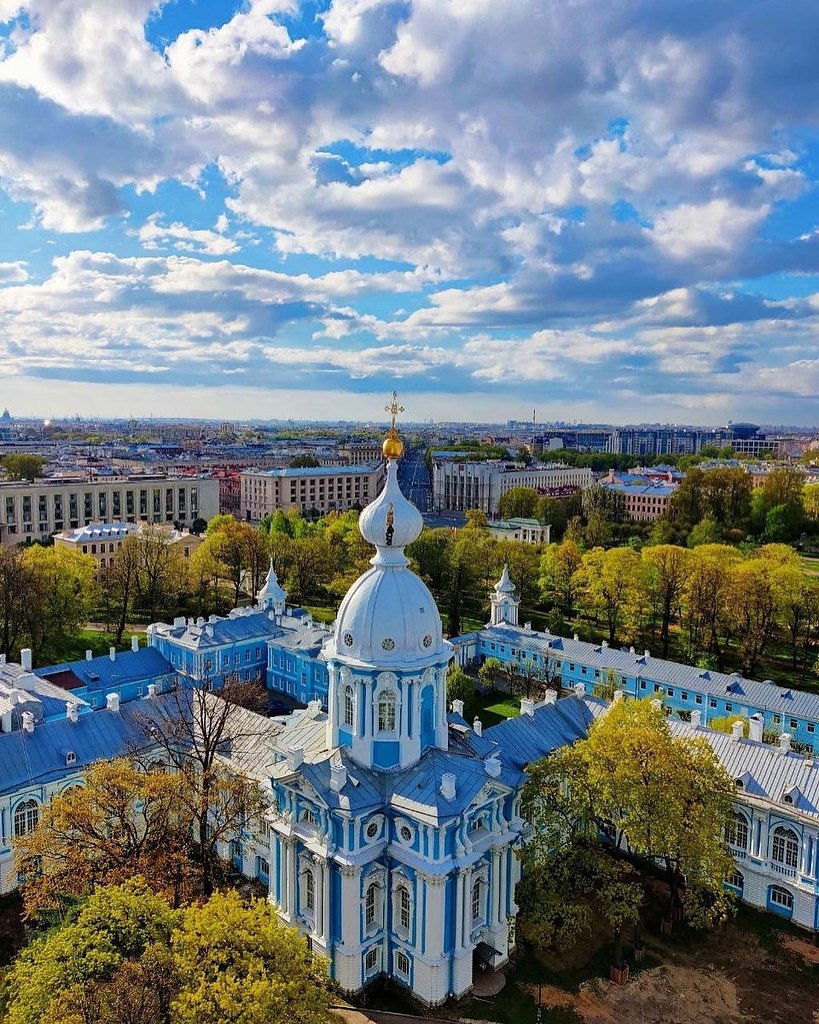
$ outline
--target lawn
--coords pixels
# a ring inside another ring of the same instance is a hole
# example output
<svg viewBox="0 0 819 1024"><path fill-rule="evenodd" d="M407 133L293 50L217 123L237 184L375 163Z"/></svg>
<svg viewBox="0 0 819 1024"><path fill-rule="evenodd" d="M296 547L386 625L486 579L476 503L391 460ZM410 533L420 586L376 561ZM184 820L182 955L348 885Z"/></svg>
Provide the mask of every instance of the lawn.
<svg viewBox="0 0 819 1024"><path fill-rule="evenodd" d="M110 646L117 646L117 650L123 651L129 649L131 645L131 638L134 634L140 638L140 647L145 645L145 631L133 631L125 630L121 644L115 645L113 634L107 632L101 628L94 628L90 624L76 634L66 639L61 650L51 659L46 663L51 664L81 660L85 659L85 650L91 650L94 656L101 656L109 653Z"/></svg>
<svg viewBox="0 0 819 1024"><path fill-rule="evenodd" d="M485 694L476 693L474 698L467 705L465 709L465 717L470 723L474 717L480 718L485 729L505 719L517 716L520 712L520 700L498 691L492 691Z"/></svg>

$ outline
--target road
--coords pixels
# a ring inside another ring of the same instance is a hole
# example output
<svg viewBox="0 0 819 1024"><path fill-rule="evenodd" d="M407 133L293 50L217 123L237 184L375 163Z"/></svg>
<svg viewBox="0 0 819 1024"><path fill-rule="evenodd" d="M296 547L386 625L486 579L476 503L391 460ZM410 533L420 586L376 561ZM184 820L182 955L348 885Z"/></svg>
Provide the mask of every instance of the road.
<svg viewBox="0 0 819 1024"><path fill-rule="evenodd" d="M465 516L455 513L437 515L432 512L432 495L431 480L424 459L424 448L408 451L399 464L398 474L403 493L411 500L422 513L425 524L430 527L462 527L465 522Z"/></svg>

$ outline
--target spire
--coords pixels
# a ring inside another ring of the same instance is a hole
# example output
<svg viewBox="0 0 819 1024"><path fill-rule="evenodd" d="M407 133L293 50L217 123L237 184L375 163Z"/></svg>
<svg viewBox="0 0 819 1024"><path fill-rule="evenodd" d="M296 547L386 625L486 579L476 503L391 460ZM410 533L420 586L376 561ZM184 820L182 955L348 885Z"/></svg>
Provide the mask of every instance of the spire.
<svg viewBox="0 0 819 1024"><path fill-rule="evenodd" d="M405 411L404 407L399 404L397 393L394 389L391 403L385 406L385 410L391 414L391 420L387 435L382 445L382 451L386 460L400 459L403 454L404 447L396 428L396 418L399 413Z"/></svg>
<svg viewBox="0 0 819 1024"><path fill-rule="evenodd" d="M511 594L515 592L516 588L509 575L508 570L508 566L505 564L501 578L495 586L495 591L499 594Z"/></svg>
<svg viewBox="0 0 819 1024"><path fill-rule="evenodd" d="M267 608L272 608L278 613L283 614L287 596L287 592L280 586L271 557L269 570L265 582L256 596L259 606Z"/></svg>

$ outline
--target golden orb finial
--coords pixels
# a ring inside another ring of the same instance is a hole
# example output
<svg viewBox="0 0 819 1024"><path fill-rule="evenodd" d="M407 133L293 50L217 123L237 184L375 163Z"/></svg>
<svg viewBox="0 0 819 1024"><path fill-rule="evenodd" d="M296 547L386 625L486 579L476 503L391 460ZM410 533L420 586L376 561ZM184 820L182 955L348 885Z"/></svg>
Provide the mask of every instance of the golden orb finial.
<svg viewBox="0 0 819 1024"><path fill-rule="evenodd" d="M385 406L385 410L391 414L391 422L385 439L382 445L382 452L386 460L399 459L403 456L404 447L396 428L396 418L398 414L404 411L404 407L400 405L398 401L397 393L394 389L391 403Z"/></svg>

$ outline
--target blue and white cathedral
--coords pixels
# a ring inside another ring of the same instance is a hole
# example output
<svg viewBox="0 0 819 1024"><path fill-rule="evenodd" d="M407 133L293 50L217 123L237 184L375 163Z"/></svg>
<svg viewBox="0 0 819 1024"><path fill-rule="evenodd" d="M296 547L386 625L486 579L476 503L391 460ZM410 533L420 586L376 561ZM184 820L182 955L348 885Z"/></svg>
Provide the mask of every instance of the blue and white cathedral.
<svg viewBox="0 0 819 1024"><path fill-rule="evenodd" d="M394 432L383 445L388 459L386 486L380 496L361 513L359 529L376 550L369 570L353 584L340 606L334 630L322 648L330 679L326 713L316 700L301 717L292 716L276 741L278 753L272 772L270 890L283 919L301 928L330 963L332 975L346 992L356 992L383 971L404 984L431 1006L469 990L478 958L495 968L505 962L514 943L515 889L520 867L514 852L524 828L518 809L521 768L497 757L498 744L475 723L464 722L461 705L447 713L446 676L454 648L443 636L441 619L429 588L409 569L404 550L422 531L422 515L401 493L396 475L401 444Z"/></svg>

